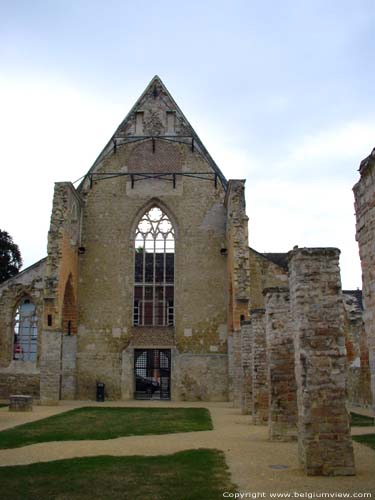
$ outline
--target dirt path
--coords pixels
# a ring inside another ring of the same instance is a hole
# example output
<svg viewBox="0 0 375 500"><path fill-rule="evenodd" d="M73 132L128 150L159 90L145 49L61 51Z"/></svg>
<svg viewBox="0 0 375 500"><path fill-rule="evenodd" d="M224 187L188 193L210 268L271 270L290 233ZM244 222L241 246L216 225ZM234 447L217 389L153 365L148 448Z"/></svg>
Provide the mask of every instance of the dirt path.
<svg viewBox="0 0 375 500"><path fill-rule="evenodd" d="M217 448L223 450L232 474L233 481L238 485L241 492L312 492L372 492L375 499L375 453L370 448L354 443L357 472L355 477L306 477L298 464L296 443L280 443L268 441L267 427L249 425L249 416L243 416L228 403L138 402L131 401L117 404L105 403L105 406L134 406L205 407L209 408L214 424L214 430L198 432L151 436L132 436L103 441L80 441L41 443L16 449L0 450L0 465L16 465L67 458L100 455L149 455L168 454L186 449L201 448ZM0 410L0 429L23 423L27 418L34 420L79 406L96 405L95 403L65 403L57 407L36 407L32 415L10 413L6 409Z"/></svg>

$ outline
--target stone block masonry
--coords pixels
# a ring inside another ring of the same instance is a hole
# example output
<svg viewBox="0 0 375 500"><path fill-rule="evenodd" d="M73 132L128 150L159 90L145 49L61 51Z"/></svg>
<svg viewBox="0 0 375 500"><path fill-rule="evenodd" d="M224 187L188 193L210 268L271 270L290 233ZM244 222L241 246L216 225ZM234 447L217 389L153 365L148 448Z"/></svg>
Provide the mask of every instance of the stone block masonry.
<svg viewBox="0 0 375 500"><path fill-rule="evenodd" d="M334 248L296 248L289 255L289 276L291 311L293 322L297 388L299 457L307 475L355 475L353 450L348 417L346 409L346 354L344 332L344 322L339 265L339 250Z"/></svg>
<svg viewBox="0 0 375 500"><path fill-rule="evenodd" d="M232 335L233 363L232 371L233 389L233 407L239 408L241 404L242 391L243 381L242 358L241 347L241 331L234 331Z"/></svg>
<svg viewBox="0 0 375 500"><path fill-rule="evenodd" d="M251 311L251 324L253 340L252 353L252 406L253 424L260 425L267 424L269 403L267 375L267 351L265 325L265 309L255 309Z"/></svg>
<svg viewBox="0 0 375 500"><path fill-rule="evenodd" d="M42 404L53 404L60 400L61 374L62 350L62 337L61 332L54 332L48 331L42 333L42 347L40 367L40 399Z"/></svg>
<svg viewBox="0 0 375 500"><path fill-rule="evenodd" d="M241 357L242 379L240 399L240 408L242 414L252 414L252 339L251 320L241 322Z"/></svg>
<svg viewBox="0 0 375 500"><path fill-rule="evenodd" d="M266 312L266 329L268 368L269 400L269 434L271 440L289 441L297 439L297 389L295 375L294 348L290 317L289 302L289 289L284 287L264 289Z"/></svg>
<svg viewBox="0 0 375 500"><path fill-rule="evenodd" d="M356 238L358 242L361 262L363 283L364 319L365 330L369 354L369 364L371 376L372 406L375 412L375 148L370 155L362 161L359 169L361 177L359 182L353 188L355 199L356 223Z"/></svg>

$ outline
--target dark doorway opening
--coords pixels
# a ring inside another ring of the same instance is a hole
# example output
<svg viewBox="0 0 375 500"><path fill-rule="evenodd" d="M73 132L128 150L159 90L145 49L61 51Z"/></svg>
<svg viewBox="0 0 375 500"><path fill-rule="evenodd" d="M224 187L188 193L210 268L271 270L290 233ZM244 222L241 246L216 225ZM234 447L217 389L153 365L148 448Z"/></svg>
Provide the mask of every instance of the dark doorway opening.
<svg viewBox="0 0 375 500"><path fill-rule="evenodd" d="M151 399L170 400L170 377L171 349L135 349L134 354L135 391L134 396L135 399Z"/></svg>

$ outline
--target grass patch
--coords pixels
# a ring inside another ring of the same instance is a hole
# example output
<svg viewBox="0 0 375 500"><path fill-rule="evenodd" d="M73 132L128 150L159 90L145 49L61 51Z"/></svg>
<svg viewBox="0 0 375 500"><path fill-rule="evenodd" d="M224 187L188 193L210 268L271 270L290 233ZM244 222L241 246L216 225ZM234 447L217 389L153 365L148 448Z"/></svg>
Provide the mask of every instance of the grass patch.
<svg viewBox="0 0 375 500"><path fill-rule="evenodd" d="M351 412L351 426L371 426L375 425L374 422L374 418L367 416Z"/></svg>
<svg viewBox="0 0 375 500"><path fill-rule="evenodd" d="M364 444L374 449L375 451L375 434L366 434L364 435L356 435L352 436L352 439L362 444Z"/></svg>
<svg viewBox="0 0 375 500"><path fill-rule="evenodd" d="M0 448L14 448L41 442L76 440L100 440L111 439L123 436L139 435L162 434L208 430L213 428L209 411L204 408L111 408L83 407L33 422L25 424L0 432Z"/></svg>
<svg viewBox="0 0 375 500"><path fill-rule="evenodd" d="M223 451L208 449L182 451L176 454L150 457L135 456L127 457L118 457L104 456L63 460L22 466L0 467L1 495L2 500L38 500L42 499L77 500L108 499L151 500L217 500L221 498L224 491L235 492L235 486L231 483L228 468L225 462Z"/></svg>
<svg viewBox="0 0 375 500"><path fill-rule="evenodd" d="M0 403L0 408L7 407L10 405L4 403Z"/></svg>

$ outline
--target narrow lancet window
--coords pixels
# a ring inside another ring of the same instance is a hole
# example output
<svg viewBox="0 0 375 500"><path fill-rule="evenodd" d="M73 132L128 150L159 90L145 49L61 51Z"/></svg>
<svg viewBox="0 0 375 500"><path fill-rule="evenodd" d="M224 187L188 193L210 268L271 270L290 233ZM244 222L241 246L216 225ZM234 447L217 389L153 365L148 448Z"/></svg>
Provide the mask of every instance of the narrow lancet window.
<svg viewBox="0 0 375 500"><path fill-rule="evenodd" d="M21 301L18 307L15 315L14 328L13 360L32 361L36 361L37 357L37 346L38 324L35 305L27 298Z"/></svg>
<svg viewBox="0 0 375 500"><path fill-rule="evenodd" d="M135 238L135 271L134 310L134 326L170 326L174 324L174 269L175 235L173 225L165 213L159 207L154 206L144 214L137 227Z"/></svg>

